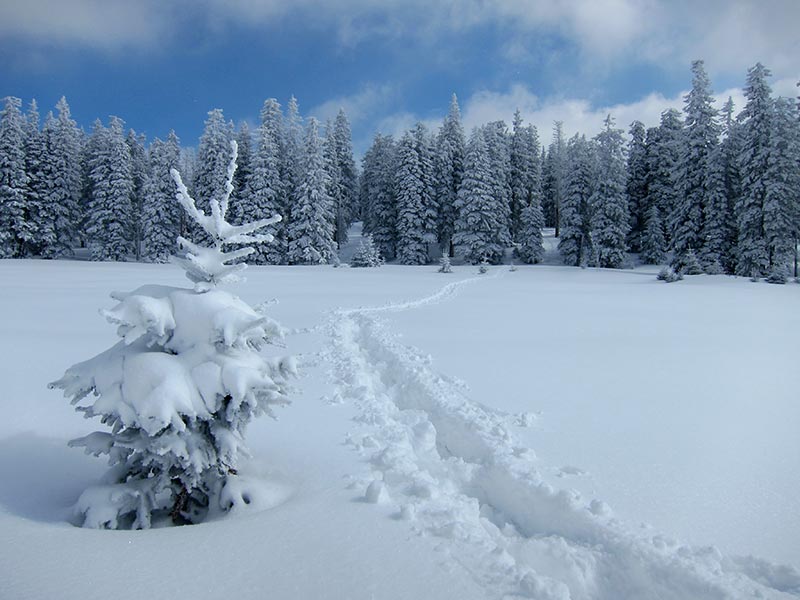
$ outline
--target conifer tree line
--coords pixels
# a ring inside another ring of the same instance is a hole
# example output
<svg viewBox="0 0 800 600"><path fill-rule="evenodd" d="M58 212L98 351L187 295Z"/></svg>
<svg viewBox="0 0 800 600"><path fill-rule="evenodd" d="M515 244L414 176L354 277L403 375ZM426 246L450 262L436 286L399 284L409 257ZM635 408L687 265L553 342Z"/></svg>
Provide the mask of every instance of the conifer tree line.
<svg viewBox="0 0 800 600"><path fill-rule="evenodd" d="M753 277L785 277L796 253L800 216L800 112L794 100L772 97L769 70L759 63L749 70L744 90L746 102L737 115L731 99L718 109L702 61L695 61L683 111L665 110L658 126L648 128L635 120L626 134L609 115L601 132L592 138L578 134L566 140L562 123L556 121L549 146L541 143L535 126L525 124L518 110L510 126L501 120L485 124L465 135L455 94L441 127L434 133L420 123L398 138L377 133L358 170L354 161L350 125L343 110L322 128L314 118L303 118L293 97L284 110L274 98L264 102L256 131L228 122L219 108L209 112L195 157L183 151L175 134L148 144L115 116L105 125L97 120L88 136L76 125L63 98L41 124L35 101L23 112L19 98L6 98L0 117L0 257L68 257L76 246L86 246L92 259L164 262L175 250L175 238L188 228L175 202L168 169L176 166L186 177L201 209L223 194L230 140L238 141L239 159L230 206L233 221L242 222L281 214L284 220L272 227L276 242L259 248L251 260L256 264L322 264L334 261L352 223L358 219L384 259L404 264L427 264L442 254L474 263L501 263L510 251L523 262L539 263L544 255L542 228L553 227L564 264L618 268L632 263L631 252L648 265L668 262L679 271L697 263L706 273L728 273Z"/></svg>
<svg viewBox="0 0 800 600"><path fill-rule="evenodd" d="M177 201L169 169L176 168L185 174L199 207L208 211L211 199L224 196L231 140L238 141L239 154L231 203L232 220L236 224L281 215L283 220L273 226L274 244L262 244L249 262L256 264L319 264L331 261L358 215L358 181L348 118L342 110L322 134L315 118L302 119L295 98L289 100L285 113L276 99L268 99L262 107L258 129L251 131L245 122L236 129L219 108L210 111L195 156L183 151L174 132L147 145L143 136L125 128L124 120L112 115L106 125L97 119L88 135L77 126L63 97L41 125L35 100L24 113L19 98L7 97L0 113L0 258L40 256L47 258L70 257L76 247L86 247L91 260L166 262L176 251L176 238L195 226L186 222ZM194 230L190 232L202 240L203 232Z"/></svg>
<svg viewBox="0 0 800 600"><path fill-rule="evenodd" d="M601 132L590 139L579 133L566 141L562 123L556 121L549 147L540 144L537 130L516 113L510 129L505 122L492 122L475 129L466 140L455 95L443 124L434 136L420 123L397 140L378 133L363 160L360 197L364 226L385 257L407 265L431 262L437 250L473 263L501 261L510 247L523 262L536 263L543 259L542 227L554 227L560 253L566 265L619 268L631 263L630 253L637 253L641 262L651 264L671 263L679 271L698 263L706 273L726 273L756 277L784 277L795 256L800 225L800 113L794 100L772 97L769 70L759 63L748 71L745 92L746 104L735 118L731 99L718 111L702 61L692 63L692 88L685 98L683 113L671 108L662 113L659 126L648 128L634 120L626 136L609 115Z"/></svg>

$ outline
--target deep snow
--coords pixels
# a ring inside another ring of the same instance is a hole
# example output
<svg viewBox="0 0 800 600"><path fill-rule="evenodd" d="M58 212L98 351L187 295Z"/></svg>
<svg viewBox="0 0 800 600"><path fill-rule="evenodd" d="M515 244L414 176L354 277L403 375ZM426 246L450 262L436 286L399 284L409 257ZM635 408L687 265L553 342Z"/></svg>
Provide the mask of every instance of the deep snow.
<svg viewBox="0 0 800 600"><path fill-rule="evenodd" d="M238 598L487 598L507 594L578 598L800 596L800 577L794 569L731 556L753 553L775 562L799 564L800 418L795 382L800 286L770 286L722 277L700 277L669 285L656 283L654 272L615 272L548 267L493 268L479 277L474 267L455 267L455 274L438 274L435 268L250 268L247 283L232 289L252 305L277 296L269 313L291 330L287 350L300 356L302 394L273 421L262 419L251 427L248 440L255 457L249 471L264 480L263 508L199 526L138 532L86 531L65 523L70 504L105 466L64 444L95 429L45 386L70 364L107 348L115 335L96 310L113 304L106 294L148 283L180 286L181 274L174 266L0 260L0 274L7 283L0 294L0 351L5 392L0 398L0 532L1 598L215 597L234 592ZM389 310L352 310L389 304ZM682 546L715 544L722 550Z"/></svg>

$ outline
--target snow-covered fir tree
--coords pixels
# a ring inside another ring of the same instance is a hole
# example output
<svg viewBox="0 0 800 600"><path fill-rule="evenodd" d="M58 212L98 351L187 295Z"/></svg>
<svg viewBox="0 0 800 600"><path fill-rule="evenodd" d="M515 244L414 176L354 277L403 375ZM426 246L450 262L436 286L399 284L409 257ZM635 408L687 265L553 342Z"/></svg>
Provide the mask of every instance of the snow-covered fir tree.
<svg viewBox="0 0 800 600"><path fill-rule="evenodd" d="M229 220L237 224L243 222L243 211L248 199L249 190L248 183L252 177L253 149L253 135L246 121L243 121L240 125L235 137L238 149L237 167L233 182L234 189L231 196Z"/></svg>
<svg viewBox="0 0 800 600"><path fill-rule="evenodd" d="M591 201L597 176L593 144L586 140L585 136L577 134L570 139L566 149L566 178L560 212L561 216L561 232L558 249L566 265L575 266L586 266L595 262L596 254L592 236L592 208Z"/></svg>
<svg viewBox="0 0 800 600"><path fill-rule="evenodd" d="M632 252L641 252L642 238L646 225L648 207L646 202L647 192L647 183L649 178L646 145L646 131L642 122L636 120L630 125L629 134L626 189L628 209L630 216L630 225L627 242Z"/></svg>
<svg viewBox="0 0 800 600"><path fill-rule="evenodd" d="M297 197L297 189L302 178L303 150L304 141L303 118L300 113L298 102L295 97L291 96L288 102L284 122L282 156L282 175L286 204L283 208L284 214L285 228L292 221L293 200Z"/></svg>
<svg viewBox="0 0 800 600"><path fill-rule="evenodd" d="M137 261L141 259L141 248L143 237L143 222L144 188L149 170L148 160L145 148L145 139L143 135L138 136L131 128L126 138L131 157L131 172L133 187L131 204L132 208L131 218L132 232L132 241L135 257Z"/></svg>
<svg viewBox="0 0 800 600"><path fill-rule="evenodd" d="M590 203L593 207L592 220L592 238L596 249L599 267L618 268L623 266L627 250L626 241L629 228L629 215L625 188L626 174L623 131L614 127L614 122L610 114L604 122L605 128L596 138L597 180Z"/></svg>
<svg viewBox="0 0 800 600"><path fill-rule="evenodd" d="M658 205L654 203L648 207L647 212L644 217L644 229L642 232L640 240L640 258L643 263L648 264L662 264L666 259L666 243L664 232L663 220Z"/></svg>
<svg viewBox="0 0 800 600"><path fill-rule="evenodd" d="M281 147L282 115L277 99L267 99L261 110L261 123L256 134L256 147L252 157L250 176L246 186L246 192L240 204L240 219L244 222L256 221L279 213L282 217L288 203L285 197L285 188L281 173ZM256 248L250 260L251 264L281 264L287 262L286 252L288 248L287 224L284 220L272 226L271 233L275 238L273 243Z"/></svg>
<svg viewBox="0 0 800 600"><path fill-rule="evenodd" d="M511 204L512 192L511 188L510 137L508 133L506 123L502 121L493 121L480 128L486 140L486 147L490 162L491 184L493 188L493 194L497 202L497 207L498 214L496 222L499 229L498 233L500 242L505 246L510 246L512 241L511 236Z"/></svg>
<svg viewBox="0 0 800 600"><path fill-rule="evenodd" d="M130 149L126 141L123 121L117 117L112 117L108 128L103 128L96 132L98 138L96 152L90 159L91 194L89 202L86 228L89 240L92 260L106 260L125 261L133 252L133 211L132 200L134 187Z"/></svg>
<svg viewBox="0 0 800 600"><path fill-rule="evenodd" d="M534 125L523 126L520 112L515 112L510 152L511 218L512 239L517 242L517 255L524 261L530 263L539 263L544 255L542 231L544 224L544 217L541 204L541 171L538 135Z"/></svg>
<svg viewBox="0 0 800 600"><path fill-rule="evenodd" d="M380 250L382 256L391 261L396 255L397 233L396 227L397 213L394 176L396 169L395 161L396 145L392 137L377 134L364 157L361 177L362 211L365 232L371 234L374 242Z"/></svg>
<svg viewBox="0 0 800 600"><path fill-rule="evenodd" d="M368 234L363 236L356 251L353 256L350 262L350 267L380 267L384 262L379 250L374 243L371 235Z"/></svg>
<svg viewBox="0 0 800 600"><path fill-rule="evenodd" d="M245 506L256 489L248 489L248 480L239 474L241 456L246 453L244 437L247 424L257 415L271 414L274 406L288 404L286 379L296 371L291 357L265 358L258 350L282 338L281 326L218 286L234 279L244 264L229 264L252 251L249 247L226 253L226 245L269 242L271 236L256 234L272 219L234 227L225 221L235 162L230 165L224 195L211 198L209 216L199 209L174 170L181 205L212 242L212 247L202 247L180 237L187 258L179 260L195 289L147 285L128 293L111 294L118 304L102 314L115 325L122 340L96 357L70 367L51 387L60 388L86 417L99 417L112 431L99 431L69 442L93 455L107 454L111 468L102 484L88 488L76 503L76 516L84 527L118 529L145 529L170 519L176 524L197 523L212 515Z"/></svg>
<svg viewBox="0 0 800 600"><path fill-rule="evenodd" d="M560 120L554 123L552 140L549 146L546 157L543 162L543 192L542 203L546 226L555 228L555 236L560 238L561 214L561 205L565 192L567 171L566 170L566 144L563 131L563 124Z"/></svg>
<svg viewBox="0 0 800 600"><path fill-rule="evenodd" d="M459 189L456 207L457 213L454 237L456 253L472 264L478 264L485 260L496 265L502 261L508 240L506 214L498 205L502 201L495 196L495 182L492 171L492 162L486 142L486 137L482 130L473 130L467 147L463 180Z"/></svg>
<svg viewBox="0 0 800 600"><path fill-rule="evenodd" d="M767 248L764 215L765 200L769 183L768 176L771 145L770 139L773 128L773 102L771 98L771 89L767 81L770 71L759 63L748 70L747 82L744 92L747 102L739 117L741 121L741 153L739 158L741 166L741 192L736 206L737 224L737 257L736 274L760 278L768 272L770 265L770 256Z"/></svg>
<svg viewBox="0 0 800 600"><path fill-rule="evenodd" d="M427 264L429 260L429 245L436 242L437 216L433 186L433 176L431 143L425 127L420 123L411 131L406 133L399 143L397 151L396 192L397 222L397 235L396 256L401 264L416 265Z"/></svg>
<svg viewBox="0 0 800 600"><path fill-rule="evenodd" d="M52 241L54 237L54 225L46 210L45 205L51 175L46 169L47 138L44 132L40 130L40 124L38 108L36 101L32 100L25 117L25 139L24 143L25 165L25 171L28 179L26 188L25 207L25 228L21 236L21 256L31 256L40 254L46 240Z"/></svg>
<svg viewBox="0 0 800 600"><path fill-rule="evenodd" d="M7 97L3 99L4 106L0 115L0 258L11 258L20 256L25 243L25 239L29 237L26 224L26 203L28 180L25 161L25 142L26 122L21 110L21 99L14 97Z"/></svg>
<svg viewBox="0 0 800 600"><path fill-rule="evenodd" d="M200 138L197 153L196 167L193 174L193 187L198 206L207 211L211 198L221 198L223 193L228 162L230 142L233 138L233 131L232 124L226 122L222 109L214 109L208 112L208 116L204 124L204 130ZM189 223L189 227L194 229L193 234L200 240L205 233L196 227L193 223Z"/></svg>
<svg viewBox="0 0 800 600"><path fill-rule="evenodd" d="M63 96L56 105L57 115L54 119L48 118L45 123L47 141L46 170L51 175L46 202L48 217L52 219L55 236L42 247L42 256L49 258L54 258L72 255L72 247L80 237L86 237L78 234L77 227L85 221L84 211L86 207L81 205L81 199L84 188L88 189L90 183L88 162L85 173L85 186L83 180L84 174L82 162L83 141L81 131L71 116L71 110L66 100Z"/></svg>
<svg viewBox="0 0 800 600"><path fill-rule="evenodd" d="M661 223L660 228L653 225L649 230L654 234L658 229L662 229L666 245L671 240L669 222L679 198L679 178L684 135L680 113L674 109L668 109L661 114L659 127L648 132L646 147L647 171L648 175L646 205L648 206L647 214L651 216L656 214L648 208L656 205ZM653 249L653 239L649 243ZM661 250L666 251L667 245Z"/></svg>
<svg viewBox="0 0 800 600"><path fill-rule="evenodd" d="M329 178L321 140L319 136L317 120L309 117L306 129L302 170L303 177L297 190L297 196L294 200L293 219L288 228L288 263L293 264L325 264L332 260L336 252L334 236L333 201L329 193Z"/></svg>
<svg viewBox="0 0 800 600"><path fill-rule="evenodd" d="M685 97L685 132L683 153L681 158L680 175L681 190L670 219L671 243L674 254L673 261L680 262L683 255L690 249L699 250L703 245L704 209L709 200L707 192L712 156L718 140L719 128L716 120L717 112L713 107L714 100L708 77L705 71L703 61L693 61L692 66L693 79L691 92Z"/></svg>
<svg viewBox="0 0 800 600"><path fill-rule="evenodd" d="M332 125L328 124L326 128L326 152L329 165L329 175L332 180L332 187L335 210L335 238L339 247L347 241L347 231L358 212L358 186L356 166L353 156L351 127L344 110L340 109Z"/></svg>
<svg viewBox="0 0 800 600"><path fill-rule="evenodd" d="M434 163L435 175L435 196L438 209L438 240L443 251L451 256L455 253L452 241L456 216L455 206L458 192L463 176L465 148L465 139L457 97L453 93L448 113L439 131L436 139Z"/></svg>
<svg viewBox="0 0 800 600"><path fill-rule="evenodd" d="M767 183L764 200L764 230L769 263L769 274L776 278L785 277L788 272L788 264L795 254L800 228L800 124L796 105L788 98L776 98L772 105L772 112L769 157L766 177Z"/></svg>
<svg viewBox="0 0 800 600"><path fill-rule="evenodd" d="M154 140L149 150L150 168L145 186L145 193L143 205L143 259L149 262L165 263L175 251L176 240L181 233L181 223L184 212L174 200L174 183L171 176L171 170L178 168L180 160L180 147L178 138L173 130L165 142L158 139Z"/></svg>

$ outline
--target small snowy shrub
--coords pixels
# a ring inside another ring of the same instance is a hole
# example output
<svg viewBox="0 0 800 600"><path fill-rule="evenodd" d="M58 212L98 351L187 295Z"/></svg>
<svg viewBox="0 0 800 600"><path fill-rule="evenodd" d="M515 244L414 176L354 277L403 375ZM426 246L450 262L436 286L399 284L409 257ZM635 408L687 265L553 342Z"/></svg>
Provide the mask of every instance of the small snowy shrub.
<svg viewBox="0 0 800 600"><path fill-rule="evenodd" d="M483 274L487 273L489 265L488 259L484 258L483 258L479 266L479 274Z"/></svg>
<svg viewBox="0 0 800 600"><path fill-rule="evenodd" d="M274 406L288 404L287 379L297 371L292 357L266 359L259 352L265 344L281 344L282 330L278 324L218 286L238 279L237 273L247 266L238 261L254 251L243 245L271 241L273 236L256 232L280 220L280 216L234 227L225 220L236 162L237 146L232 142L233 158L229 166L225 197L210 200L211 215L197 209L175 169L171 171L178 189L177 200L214 245L205 248L179 236L178 241L186 256L174 260L183 267L194 288L183 288L147 285L127 293L112 293L118 305L102 314L116 326L120 342L87 361L72 366L50 387L60 388L86 417L98 417L111 431L97 432L69 442L95 456L106 455L111 468L102 484L87 489L76 503L76 515L84 527L148 529L154 520L163 521L169 517L176 524L197 523L210 514L248 503L249 495L238 474L240 456L246 454L244 431L253 417L271 413ZM237 249L225 252L227 244Z"/></svg>
<svg viewBox="0 0 800 600"><path fill-rule="evenodd" d="M774 284L786 284L788 280L788 274L785 268L780 266L776 266L765 280L766 282Z"/></svg>
<svg viewBox="0 0 800 600"><path fill-rule="evenodd" d="M703 274L703 269L693 249L689 248L686 253L676 258L673 266L675 270L685 275L698 275Z"/></svg>
<svg viewBox="0 0 800 600"><path fill-rule="evenodd" d="M448 255L443 255L440 260L440 267L437 272L444 273L452 273L452 268L450 259Z"/></svg>
<svg viewBox="0 0 800 600"><path fill-rule="evenodd" d="M350 262L350 267L380 267L384 262L379 250L374 243L371 235L365 235L362 239L357 249Z"/></svg>
<svg viewBox="0 0 800 600"><path fill-rule="evenodd" d="M679 272L677 272L669 266L665 266L658 272L657 279L664 282L669 283L681 280L683 279L683 275Z"/></svg>

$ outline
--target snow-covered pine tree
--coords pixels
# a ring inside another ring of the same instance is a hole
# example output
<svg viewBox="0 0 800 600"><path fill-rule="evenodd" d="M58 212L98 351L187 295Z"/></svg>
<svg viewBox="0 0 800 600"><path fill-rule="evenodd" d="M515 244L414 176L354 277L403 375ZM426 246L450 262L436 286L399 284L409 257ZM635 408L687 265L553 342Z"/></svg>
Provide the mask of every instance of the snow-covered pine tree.
<svg viewBox="0 0 800 600"><path fill-rule="evenodd" d="M465 148L465 139L457 97L453 93L448 113L436 138L436 151L434 159L435 181L435 196L439 214L438 233L438 240L443 252L453 256L454 248L452 241L456 216L455 206L458 192L463 176Z"/></svg>
<svg viewBox="0 0 800 600"><path fill-rule="evenodd" d="M26 122L21 110L21 99L14 97L7 97L3 99L4 107L0 115L0 258L12 258L20 256L27 233L25 208L28 182L25 160L25 140Z"/></svg>
<svg viewBox="0 0 800 600"><path fill-rule="evenodd" d="M303 121L296 98L292 95L287 103L286 117L284 121L282 161L282 176L284 187L285 203L283 215L286 229L292 221L293 203L297 195L297 191L303 176L302 170L304 138Z"/></svg>
<svg viewBox="0 0 800 600"><path fill-rule="evenodd" d="M44 204L47 195L49 183L49 175L46 171L46 164L47 140L44 132L40 130L38 107L36 101L32 100L26 115L24 148L25 160L25 170L28 180L26 190L24 223L25 227L21 236L21 256L33 256L41 253L45 238L51 239L55 236L52 219L48 219Z"/></svg>
<svg viewBox="0 0 800 600"><path fill-rule="evenodd" d="M496 221L498 228L498 242L507 247L511 245L511 201L512 193L511 188L510 139L505 121L495 121L487 124L481 129L486 141L486 147L490 162L490 172L494 198L496 199L498 215Z"/></svg>
<svg viewBox="0 0 800 600"><path fill-rule="evenodd" d="M575 266L585 266L593 263L596 255L592 235L592 210L591 199L593 195L596 178L595 151L592 143L588 142L584 136L575 134L569 141L566 151L564 192L560 207L561 233L558 249L566 265Z"/></svg>
<svg viewBox="0 0 800 600"><path fill-rule="evenodd" d="M457 214L454 237L456 253L472 264L478 264L485 260L495 264L502 262L507 240L507 222L504 213L499 206L500 200L494 196L495 186L492 170L492 164L484 132L476 129L472 132L467 147L463 177L456 204Z"/></svg>
<svg viewBox="0 0 800 600"><path fill-rule="evenodd" d="M136 261L140 260L143 237L143 222L144 188L149 170L148 160L145 148L145 135L138 136L131 128L126 138L131 157L131 172L133 187L131 202L132 209L131 216L132 233L131 237Z"/></svg>
<svg viewBox="0 0 800 600"><path fill-rule="evenodd" d="M86 417L98 416L112 432L97 432L70 442L70 446L83 447L88 454L107 454L111 468L103 483L85 490L76 504L76 516L84 527L118 529L145 529L170 517L175 524L200 522L208 515L244 506L253 492L239 472L240 455L246 454L244 436L246 427L253 417L271 413L274 406L288 404L286 379L297 371L292 357L264 358L258 350L282 338L281 326L218 286L236 279L244 264L229 264L250 254L249 246L227 253L226 245L268 242L272 236L256 234L274 219L234 227L225 221L235 162L236 146L232 143L234 153L223 196L210 198L210 216L199 210L175 170L174 174L181 206L213 242L211 247L199 246L181 237L178 243L187 250L186 259L177 259L195 285L193 289L146 285L128 293L111 294L120 304L102 314L115 325L122 340L98 356L73 366L50 388L60 388Z"/></svg>
<svg viewBox="0 0 800 600"><path fill-rule="evenodd" d="M643 234L646 226L648 207L646 202L647 192L647 183L649 178L646 145L646 131L642 122L636 120L630 125L629 134L626 189L628 208L630 215L630 225L627 242L632 252L641 252Z"/></svg>
<svg viewBox="0 0 800 600"><path fill-rule="evenodd" d="M714 100L703 61L692 62L692 89L686 97L684 110L686 114L684 145L681 161L680 174L681 187L680 194L670 218L671 243L676 263L683 260L682 256L690 249L698 250L703 247L704 208L708 203L708 181L712 155L718 141L719 129L716 119L717 111L712 107Z"/></svg>
<svg viewBox="0 0 800 600"><path fill-rule="evenodd" d="M736 273L743 276L762 277L768 272L770 259L765 236L764 205L768 186L768 174L771 144L770 137L772 130L772 109L771 89L767 81L771 72L759 63L748 70L747 83L744 91L747 102L739 117L741 121L741 153L739 159L742 179L741 184L741 192L736 206L737 224L737 258Z"/></svg>
<svg viewBox="0 0 800 600"><path fill-rule="evenodd" d="M233 138L232 125L226 122L222 109L214 109L208 112L208 116L204 124L204 130L200 138L197 153L196 168L194 172L192 185L199 208L207 211L211 198L221 198L223 193L228 162L230 142ZM193 223L189 223L192 233L199 241L205 233L196 227Z"/></svg>
<svg viewBox="0 0 800 600"><path fill-rule="evenodd" d="M560 120L554 123L552 142L548 149L546 157L543 161L543 190L542 203L546 227L555 227L555 237L560 237L561 217L561 205L565 192L567 171L566 170L566 144L563 131L563 124Z"/></svg>
<svg viewBox="0 0 800 600"><path fill-rule="evenodd" d="M527 263L537 263L542 260L544 253L542 230L544 226L544 217L541 204L541 171L538 135L534 126L530 125L525 127L521 126L521 117L518 110L515 115L510 155L512 202L511 212L512 222L512 234L517 244L517 256ZM518 206L519 214L514 216ZM515 226L515 219L520 220Z"/></svg>
<svg viewBox="0 0 800 600"><path fill-rule="evenodd" d="M112 115L108 128L103 128L99 133L97 152L91 159L90 165L91 191L87 221L87 230L92 260L105 260L124 261L133 253L132 225L132 211L133 179L130 149L126 141L123 121Z"/></svg>
<svg viewBox="0 0 800 600"><path fill-rule="evenodd" d="M302 169L303 177L297 190L297 196L294 201L293 219L288 228L288 263L293 264L324 264L332 261L336 253L334 237L333 200L329 194L329 177L321 140L319 136L317 119L309 118L306 129Z"/></svg>
<svg viewBox="0 0 800 600"><path fill-rule="evenodd" d="M281 149L282 115L278 102L274 99L267 99L260 112L261 122L256 134L256 148L252 157L251 172L247 185L247 190L244 200L241 204L241 222L249 222L266 218L274 214L282 215L287 205L284 183L281 174ZM275 239L273 243L256 248L251 259L252 264L284 264L287 260L286 253L288 245L286 222L282 221L273 225L271 232Z"/></svg>
<svg viewBox="0 0 800 600"><path fill-rule="evenodd" d="M335 179L335 188L338 193L334 196L335 204L336 232L335 239L340 248L347 240L347 231L350 225L357 216L358 210L358 190L356 164L353 157L351 127L344 110L340 108L332 127L328 126L326 134L330 139L329 159L336 167L329 170L329 175Z"/></svg>
<svg viewBox="0 0 800 600"><path fill-rule="evenodd" d="M669 219L675 210L679 195L678 191L679 185L680 166L683 144L683 125L679 112L674 109L669 109L661 113L660 126L649 133L646 146L648 180L646 206L657 206L666 244L663 250L669 245L670 237Z"/></svg>
<svg viewBox="0 0 800 600"><path fill-rule="evenodd" d="M773 112L771 121L772 129L770 136L770 152L766 178L767 186L764 201L764 220L765 238L769 260L769 274L774 278L786 278L789 272L789 263L794 256L800 227L800 127L796 105L788 98L777 98L773 103Z"/></svg>
<svg viewBox="0 0 800 600"><path fill-rule="evenodd" d="M374 243L371 235L368 234L363 236L356 251L353 256L350 262L350 267L380 267L384 262L379 250Z"/></svg>
<svg viewBox="0 0 800 600"><path fill-rule="evenodd" d="M77 124L71 117L70 109L66 100L63 96L56 105L58 115L54 120L48 119L45 124L47 139L46 170L49 174L50 183L45 203L48 217L52 219L55 235L53 241L46 243L42 249L42 256L49 258L55 258L72 255L72 248L80 236L76 228L86 219L85 210L87 206L81 206L81 198L84 187L82 157L83 146L82 133ZM86 188L90 184L88 163L86 169Z"/></svg>
<svg viewBox="0 0 800 600"><path fill-rule="evenodd" d="M238 148L237 168L235 173L233 182L234 190L231 196L230 205L230 221L236 224L243 223L243 210L248 201L248 183L252 176L253 150L253 137L247 122L243 120L235 137Z"/></svg>
<svg viewBox="0 0 800 600"><path fill-rule="evenodd" d="M165 142L155 139L150 148L150 170L145 186L145 193L143 211L144 261L162 263L168 261L175 249L176 240L181 233L181 220L184 212L174 200L174 183L171 177L171 169L178 169L180 158L180 145L176 134L172 131Z"/></svg>
<svg viewBox="0 0 800 600"><path fill-rule="evenodd" d="M626 242L630 221L625 188L626 178L623 131L613 127L614 121L609 114L605 120L605 129L596 136L597 160L597 182L590 203L593 207L592 224L592 238L596 248L599 266L609 268L621 268L625 262L627 248Z"/></svg>
<svg viewBox="0 0 800 600"><path fill-rule="evenodd" d="M738 140L738 128L733 118L734 102L729 98L723 109L723 137L720 143L716 146L712 155L708 181L708 201L705 208L704 244L701 250L701 261L707 274L715 274L725 272L732 273L735 267L736 221L734 206L739 193L738 158L739 147Z"/></svg>
<svg viewBox="0 0 800 600"><path fill-rule="evenodd" d="M391 261L396 255L397 233L396 226L397 214L394 175L397 168L395 163L396 145L392 137L376 134L372 145L364 157L361 179L361 202L365 233L371 234L383 257Z"/></svg>
<svg viewBox="0 0 800 600"><path fill-rule="evenodd" d="M429 258L429 244L436 242L437 218L433 188L433 176L430 143L425 127L420 123L411 131L406 133L399 143L397 154L396 189L397 224L397 236L396 255L401 264L415 265L428 264Z"/></svg>
<svg viewBox="0 0 800 600"><path fill-rule="evenodd" d="M643 263L648 264L662 264L666 259L666 244L662 217L657 204L654 203L649 206L645 215L644 228L640 240L640 258Z"/></svg>

